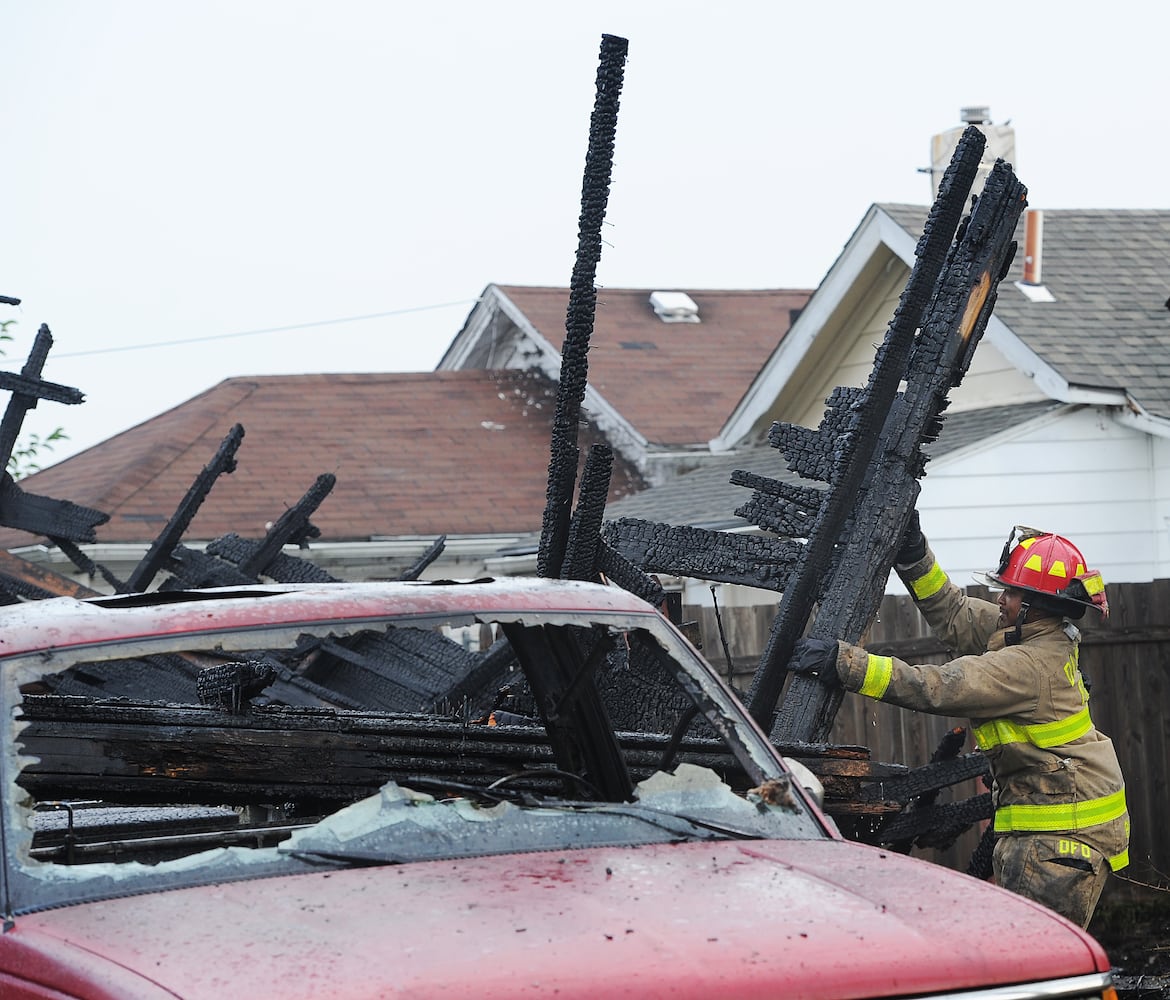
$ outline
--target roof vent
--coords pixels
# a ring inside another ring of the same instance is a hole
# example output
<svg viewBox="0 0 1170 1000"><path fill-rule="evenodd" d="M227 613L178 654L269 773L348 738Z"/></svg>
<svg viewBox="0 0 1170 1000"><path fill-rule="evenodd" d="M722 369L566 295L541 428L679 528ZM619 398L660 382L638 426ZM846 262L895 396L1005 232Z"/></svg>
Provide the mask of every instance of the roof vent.
<svg viewBox="0 0 1170 1000"><path fill-rule="evenodd" d="M1056 299L1048 288L1042 283L1043 212L1037 209L1029 209L1025 215L1025 251L1022 281L1015 282L1016 287L1032 302L1052 302Z"/></svg>
<svg viewBox="0 0 1170 1000"><path fill-rule="evenodd" d="M698 312L698 306L690 296L683 292L669 291L656 291L651 293L649 301L659 319L666 323L697 323L701 322Z"/></svg>

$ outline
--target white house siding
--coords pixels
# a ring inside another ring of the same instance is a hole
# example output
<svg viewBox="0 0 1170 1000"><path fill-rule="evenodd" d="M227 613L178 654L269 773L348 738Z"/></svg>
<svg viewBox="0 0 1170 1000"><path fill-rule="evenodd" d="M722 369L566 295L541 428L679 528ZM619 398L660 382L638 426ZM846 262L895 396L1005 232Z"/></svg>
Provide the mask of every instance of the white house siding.
<svg viewBox="0 0 1170 1000"><path fill-rule="evenodd" d="M1170 576L1170 538L1170 443L1116 423L1107 408L1070 407L928 464L918 505L923 527L942 565L959 585L970 583L973 572L994 568L1012 525L1021 524L1052 531L1070 538L1108 582L1140 582ZM891 577L890 592L905 592L895 577Z"/></svg>
<svg viewBox="0 0 1170 1000"><path fill-rule="evenodd" d="M1154 512L1154 532L1157 540L1156 557L1160 570L1156 575L1159 578L1170 575L1166 568L1170 566L1170 438L1148 436L1147 441L1153 473L1152 501Z"/></svg>
<svg viewBox="0 0 1170 1000"><path fill-rule="evenodd" d="M831 370L823 367L808 382L816 388L802 406L798 402L796 412L801 413L796 422L808 427L817 428L825 412L825 401L836 386L863 386L867 384L873 369L877 348L885 339L889 322L895 310L905 279L886 276L884 280L885 293L875 303L873 299L862 299L862 307L850 316L836 338L840 344L847 345L837 357L841 359Z"/></svg>
<svg viewBox="0 0 1170 1000"><path fill-rule="evenodd" d="M836 368L812 382L817 388L796 422L815 428L823 416L825 399L837 385L864 386L871 375L877 348L884 340L909 271L903 267L901 276L890 284L874 309L865 315L857 314L838 336L848 346ZM952 390L950 410L954 412L1043 400L1048 398L1031 379L1010 363L994 345L983 339L977 348L969 369L960 386Z"/></svg>
<svg viewBox="0 0 1170 1000"><path fill-rule="evenodd" d="M1040 401L1050 398L1038 389L1034 381L1008 362L998 349L984 338L978 345L968 371L960 385L951 391L949 412Z"/></svg>

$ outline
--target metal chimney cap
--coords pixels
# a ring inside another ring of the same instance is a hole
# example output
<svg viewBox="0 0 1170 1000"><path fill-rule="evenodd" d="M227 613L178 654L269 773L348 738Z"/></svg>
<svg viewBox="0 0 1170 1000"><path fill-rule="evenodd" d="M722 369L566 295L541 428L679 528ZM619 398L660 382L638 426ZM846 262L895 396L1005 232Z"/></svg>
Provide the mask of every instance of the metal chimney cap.
<svg viewBox="0 0 1170 1000"><path fill-rule="evenodd" d="M967 106L960 109L961 119L965 124L991 124L990 110L988 106Z"/></svg>

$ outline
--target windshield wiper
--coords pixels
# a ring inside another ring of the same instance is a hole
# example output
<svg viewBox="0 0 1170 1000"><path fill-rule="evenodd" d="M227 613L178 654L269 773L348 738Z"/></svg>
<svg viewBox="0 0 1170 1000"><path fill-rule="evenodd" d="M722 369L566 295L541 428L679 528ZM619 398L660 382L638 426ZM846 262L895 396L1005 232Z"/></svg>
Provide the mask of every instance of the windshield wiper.
<svg viewBox="0 0 1170 1000"><path fill-rule="evenodd" d="M677 831L677 821L683 823L690 832L701 830L715 834L719 836L704 839L739 839L752 840L761 839L764 834L702 819L686 814L657 808L639 803L611 804L579 803L583 811L632 817L670 831Z"/></svg>
<svg viewBox="0 0 1170 1000"><path fill-rule="evenodd" d="M494 802L509 801L527 808L574 811L635 818L672 832L692 834L698 829L732 839L760 839L761 833L703 819L688 814L670 811L641 803L612 803L539 796L529 791L507 788L504 778L487 787L413 775L402 783L408 787L426 787L457 792L472 798L479 798ZM555 769L534 768L512 777L561 776L565 773ZM681 821L687 827L680 831L677 821Z"/></svg>

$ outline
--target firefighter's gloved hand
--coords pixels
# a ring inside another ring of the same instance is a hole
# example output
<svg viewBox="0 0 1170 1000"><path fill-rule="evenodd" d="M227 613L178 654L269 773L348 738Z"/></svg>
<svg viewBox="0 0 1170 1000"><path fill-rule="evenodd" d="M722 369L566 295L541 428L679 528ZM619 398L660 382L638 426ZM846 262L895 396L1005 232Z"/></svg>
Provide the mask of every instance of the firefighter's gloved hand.
<svg viewBox="0 0 1170 1000"><path fill-rule="evenodd" d="M807 638L798 641L794 646L788 667L792 673L814 677L827 685L838 683L838 675L836 666L839 647L837 640L828 640L813 638Z"/></svg>
<svg viewBox="0 0 1170 1000"><path fill-rule="evenodd" d="M926 539L921 529L919 515L915 508L911 514L910 518L902 538L895 560L896 564L906 566L918 561L926 555Z"/></svg>

